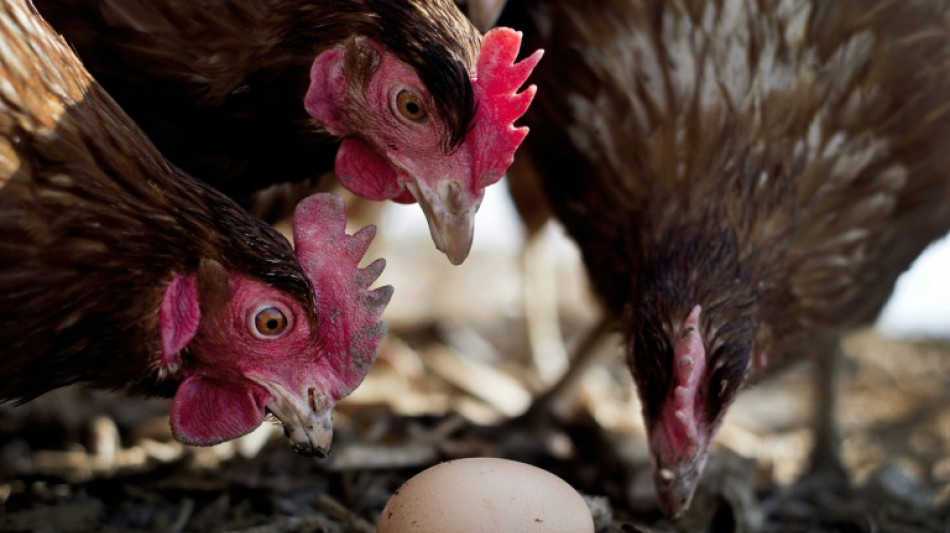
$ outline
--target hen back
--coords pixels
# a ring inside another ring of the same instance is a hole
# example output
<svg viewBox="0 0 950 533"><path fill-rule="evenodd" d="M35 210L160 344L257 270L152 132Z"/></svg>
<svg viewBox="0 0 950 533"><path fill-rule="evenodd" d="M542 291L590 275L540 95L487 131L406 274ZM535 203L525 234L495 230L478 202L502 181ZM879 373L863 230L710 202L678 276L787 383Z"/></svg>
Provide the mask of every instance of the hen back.
<svg viewBox="0 0 950 533"><path fill-rule="evenodd" d="M526 49L545 48L547 56L531 78L540 90L524 121L532 129L519 156L533 164L556 214L579 245L593 285L627 339L627 355L642 401L662 507L672 515L687 507L712 437L733 397L747 379L807 356L830 357L842 333L875 318L898 277L930 242L950 230L950 32L944 3L927 1L804 1L512 0L498 23L523 30Z"/></svg>

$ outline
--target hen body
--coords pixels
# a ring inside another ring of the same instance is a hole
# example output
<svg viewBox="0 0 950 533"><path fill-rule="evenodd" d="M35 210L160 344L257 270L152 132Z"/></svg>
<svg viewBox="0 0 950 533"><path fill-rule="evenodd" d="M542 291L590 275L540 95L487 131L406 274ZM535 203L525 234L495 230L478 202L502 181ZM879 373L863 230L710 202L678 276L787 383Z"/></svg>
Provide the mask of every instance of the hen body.
<svg viewBox="0 0 950 533"><path fill-rule="evenodd" d="M308 87L310 66L317 54L357 32L383 40L384 26L364 2L299 2L273 1L193 3L175 0L118 2L95 0L42 0L35 3L42 14L74 47L88 69L144 130L167 157L183 169L240 200L274 183L318 178L331 171L339 140L328 135L306 112L302 104ZM457 75L456 84L466 79L460 61L471 62L478 54L478 37L473 28L452 50L461 52L455 58L443 47L439 52L455 65L445 64L442 76ZM459 127L465 128L472 110L459 110ZM405 36L410 21L402 20L399 33ZM402 13L408 17L414 13L406 8Z"/></svg>
<svg viewBox="0 0 950 533"><path fill-rule="evenodd" d="M328 428L300 427L312 414L329 417L329 408L361 380L382 332L377 320L388 296L365 308L366 318L343 312L334 326L317 315L367 298L360 291L373 280L367 273L358 283L342 282L356 270L342 244L296 252L282 235L219 192L172 166L88 73L64 41L52 31L25 0L9 0L0 10L0 277L0 399L26 401L61 385L84 381L100 387L148 395L174 396L172 425L178 439L194 444L210 444L245 434L263 421L265 408L278 415L301 448L328 447ZM299 216L300 226L309 230L330 219L319 231L342 243L342 217ZM350 371L349 339L358 331L367 341L352 344L362 350L363 374ZM268 321L230 321L230 316L243 312L267 310ZM344 351L321 344L342 332ZM269 336L247 330L256 325L258 330L274 325ZM323 272L314 262L329 263L332 273ZM326 404L320 406L314 398L326 394Z"/></svg>
<svg viewBox="0 0 950 533"><path fill-rule="evenodd" d="M304 192L329 187L324 176L333 169L343 138L361 139L373 148L371 152L361 152L357 163L336 169L346 187L362 197L422 203L436 242L455 263L463 261L471 242L471 221L486 184L499 180L512 154L495 151L490 180L454 154L494 144L495 140L468 134L486 120L477 116L477 107L491 108L496 104L481 99L472 81L481 49L482 37L450 0L422 1L351 0L298 2L274 0L192 2L176 0L39 0L36 5L53 26L69 40L91 72L175 164L270 218L283 214L281 194L254 195L274 184L298 183ZM314 59L331 49L347 50L345 90L355 94L356 117L342 116L342 125L310 115L304 104L309 88L320 92L334 87L336 81L318 88L312 80ZM386 89L395 84L414 89L423 114L408 121L394 113L397 102L383 102L387 112L380 116L372 111L375 90L358 78L391 77L383 58L389 56L419 79L415 88L409 76L384 80ZM387 166L392 159L396 172L411 172L411 179L376 175L377 165ZM416 138L427 151L419 157L406 144ZM420 137L416 125L427 119L428 137ZM510 123L485 128L502 134ZM417 188L403 186L404 180L416 180ZM454 181L455 193L441 190ZM438 167L440 159L449 160L448 167Z"/></svg>
<svg viewBox="0 0 950 533"><path fill-rule="evenodd" d="M532 131L514 166L537 172L552 208L581 248L592 283L627 339L627 357L641 396L662 508L674 515L687 507L713 434L742 383L799 359L833 357L841 334L876 317L898 276L931 241L950 230L950 105L950 34L941 2L785 2L606 0L510 1L499 22L523 30L527 48L544 47L548 56L534 73L540 96L524 118Z"/></svg>

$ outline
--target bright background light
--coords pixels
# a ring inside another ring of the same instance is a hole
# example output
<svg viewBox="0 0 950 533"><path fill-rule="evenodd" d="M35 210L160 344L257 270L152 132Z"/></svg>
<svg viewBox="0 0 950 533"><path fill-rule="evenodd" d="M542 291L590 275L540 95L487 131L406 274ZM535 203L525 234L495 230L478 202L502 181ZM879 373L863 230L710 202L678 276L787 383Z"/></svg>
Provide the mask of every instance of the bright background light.
<svg viewBox="0 0 950 533"><path fill-rule="evenodd" d="M878 321L878 328L889 335L917 337L921 336L950 338L950 237L946 237L933 243L899 279L893 295L882 311Z"/></svg>
<svg viewBox="0 0 950 533"><path fill-rule="evenodd" d="M950 338L950 236L932 244L899 280L894 294L882 311L877 325L879 329L890 336L901 337L935 337ZM486 195L476 219L476 229L473 252L515 254L520 250L523 237L522 229L504 183L486 188ZM416 243L429 241L428 229L421 211L415 206L399 206L388 203L379 226L385 228L386 238L392 242L402 241ZM575 254L573 243L558 231L553 239L565 253Z"/></svg>

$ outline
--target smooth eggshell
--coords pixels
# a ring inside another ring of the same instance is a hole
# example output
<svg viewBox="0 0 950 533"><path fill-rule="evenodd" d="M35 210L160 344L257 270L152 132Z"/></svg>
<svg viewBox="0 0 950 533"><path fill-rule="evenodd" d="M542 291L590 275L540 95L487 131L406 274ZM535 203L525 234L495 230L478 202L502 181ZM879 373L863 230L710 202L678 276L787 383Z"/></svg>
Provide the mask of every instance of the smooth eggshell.
<svg viewBox="0 0 950 533"><path fill-rule="evenodd" d="M382 512L377 527L377 533L474 533L539 532L594 533L594 523L589 509L579 494L563 480L549 472L530 465L510 460L493 458L468 458L441 463L418 474L406 482L391 498Z"/></svg>

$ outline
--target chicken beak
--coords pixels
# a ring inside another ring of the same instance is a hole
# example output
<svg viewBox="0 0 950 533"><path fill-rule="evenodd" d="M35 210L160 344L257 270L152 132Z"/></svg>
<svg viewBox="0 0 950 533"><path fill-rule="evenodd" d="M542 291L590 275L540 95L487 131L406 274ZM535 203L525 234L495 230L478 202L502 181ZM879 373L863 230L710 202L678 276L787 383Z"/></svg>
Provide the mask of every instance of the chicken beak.
<svg viewBox="0 0 950 533"><path fill-rule="evenodd" d="M314 408L314 389L310 388L308 392L309 398L305 400L288 394L282 390L275 395L275 400L267 405L267 409L281 421L292 448L295 452L305 456L315 456L323 459L329 455L333 435L332 416L332 409L319 410Z"/></svg>
<svg viewBox="0 0 950 533"><path fill-rule="evenodd" d="M680 518L690 506L700 476L701 466L693 463L674 470L658 464L654 471L654 477L658 498L659 507L664 514L673 519Z"/></svg>
<svg viewBox="0 0 950 533"><path fill-rule="evenodd" d="M453 265L460 265L467 257L472 246L474 231L474 217L481 203L482 195L469 193L460 182L452 180L441 180L433 187L419 179L406 182L406 187L422 208L427 220L431 236L438 250L444 253Z"/></svg>

